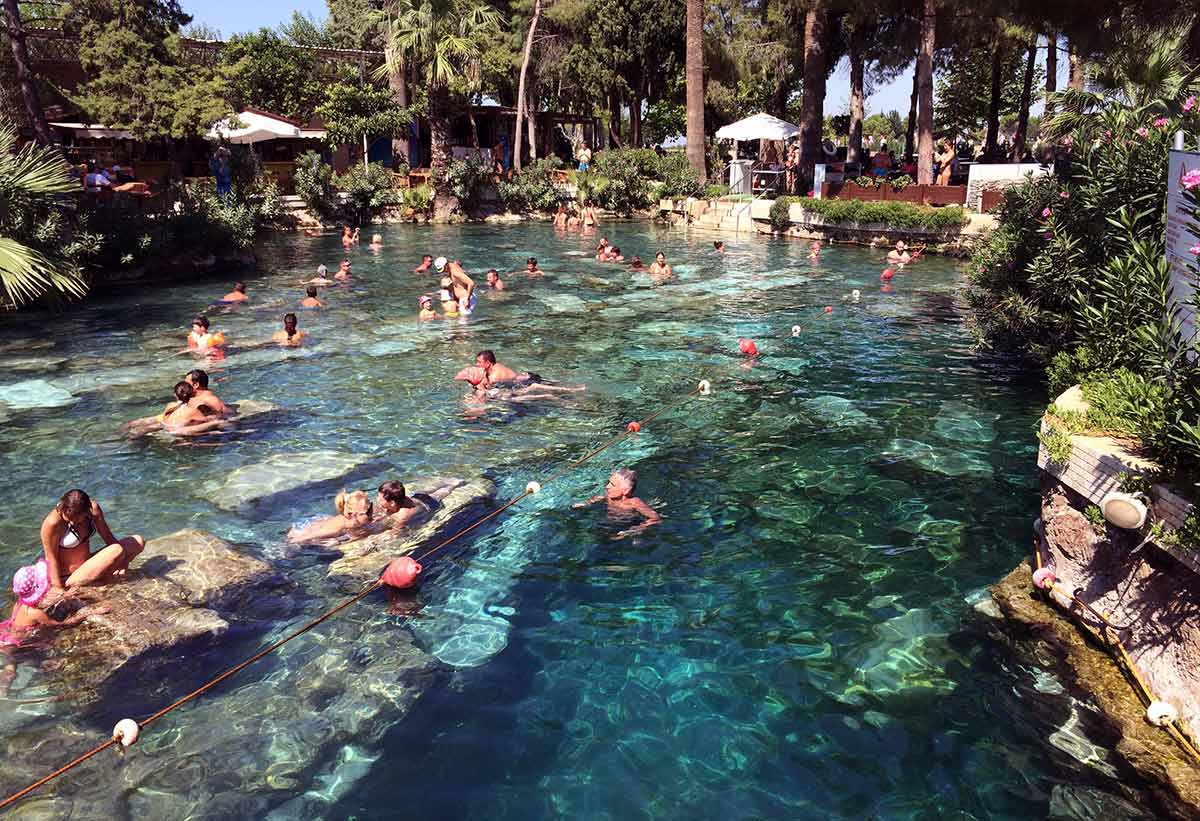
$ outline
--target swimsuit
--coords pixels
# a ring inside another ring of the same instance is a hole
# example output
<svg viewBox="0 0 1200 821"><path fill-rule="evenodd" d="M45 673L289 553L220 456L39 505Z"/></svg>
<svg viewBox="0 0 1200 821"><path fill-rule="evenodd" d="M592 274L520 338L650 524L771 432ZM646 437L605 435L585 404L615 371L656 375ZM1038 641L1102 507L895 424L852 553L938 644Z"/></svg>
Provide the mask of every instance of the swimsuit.
<svg viewBox="0 0 1200 821"><path fill-rule="evenodd" d="M80 534L75 528L73 524L69 523L67 531L60 540L60 549L71 549L81 545L86 545L90 541L90 537L95 530L90 518L86 535Z"/></svg>

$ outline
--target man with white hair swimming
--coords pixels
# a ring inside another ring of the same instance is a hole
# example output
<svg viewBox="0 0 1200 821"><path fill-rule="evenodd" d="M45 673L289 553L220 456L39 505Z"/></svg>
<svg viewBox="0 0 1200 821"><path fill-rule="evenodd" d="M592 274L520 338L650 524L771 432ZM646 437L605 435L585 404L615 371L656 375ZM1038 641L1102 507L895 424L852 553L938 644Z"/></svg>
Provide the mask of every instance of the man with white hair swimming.
<svg viewBox="0 0 1200 821"><path fill-rule="evenodd" d="M602 500L606 501L610 518L626 520L641 516L642 522L619 532L615 538L621 538L638 534L661 521L660 514L635 495L637 479L636 472L627 468L619 468L612 473L605 487L605 492L573 505L576 508L584 508Z"/></svg>

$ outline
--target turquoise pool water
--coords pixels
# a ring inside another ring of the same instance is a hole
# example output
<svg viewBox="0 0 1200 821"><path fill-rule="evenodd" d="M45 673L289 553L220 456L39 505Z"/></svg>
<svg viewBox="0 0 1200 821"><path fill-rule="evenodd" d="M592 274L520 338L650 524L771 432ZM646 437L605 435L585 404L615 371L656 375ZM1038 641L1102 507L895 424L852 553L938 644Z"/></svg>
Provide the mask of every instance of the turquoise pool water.
<svg viewBox="0 0 1200 821"><path fill-rule="evenodd" d="M882 254L834 246L812 265L802 243L744 237L719 257L707 236L629 222L601 226L626 254L665 251L678 276L666 286L589 258L597 237L558 236L546 225L386 228L384 251L353 250L355 283L328 291L326 311L300 313L308 346L235 352L212 370L221 397L273 401L287 412L249 432L194 446L125 442L118 424L159 410L191 359L177 355L192 315L230 288L233 277L96 298L64 315L5 317L0 324L0 506L0 569L5 577L35 553L40 519L65 489L80 485L101 501L115 530L157 536L186 526L207 529L285 568L307 592L294 619L275 626L274 636L339 599L318 557L284 550L281 534L294 522L331 509L329 484L248 514L212 503L233 469L286 456L299 483L317 451L333 451L350 466L348 486L433 474L492 478L504 499L708 377L715 394L690 401L508 513L435 563L406 618L390 614L382 594L160 724L125 762L91 764L31 805L47 813L148 813L156 817L556 818L1029 818L1106 783L1105 768L1078 765L1085 743L1045 740L1072 713L1046 674L1013 665L991 640L970 602L1024 556L1037 506L1033 426L1045 392L1018 372L976 356L954 296L960 277L953 262L929 257L881 291ZM29 669L0 704L10 748L50 769L103 735L133 704L162 703L259 644L243 636L203 671L185 670L114 705L25 704L47 694ZM233 343L267 338L303 294L297 282L342 257L338 240L277 236L260 243L264 272L248 280L249 305L208 312ZM518 270L534 254L547 277L508 276L509 291L483 294L475 317L418 325L416 295L437 288L432 277L408 273L424 252L461 257L471 272ZM589 390L563 402L470 409L452 375L485 346L506 362ZM598 492L615 466L637 469L640 495L665 514L663 523L626 540L600 507L579 511L569 504ZM34 744L42 720L74 727L76 743L47 750ZM373 676L406 693L381 707L353 688ZM412 643L432 659L418 676L389 676ZM337 651L314 698L301 668ZM751 362L737 352L738 337L753 337L764 355ZM286 734L250 717L288 714ZM366 704L346 737L329 728ZM1030 701L1057 705L1029 719Z"/></svg>

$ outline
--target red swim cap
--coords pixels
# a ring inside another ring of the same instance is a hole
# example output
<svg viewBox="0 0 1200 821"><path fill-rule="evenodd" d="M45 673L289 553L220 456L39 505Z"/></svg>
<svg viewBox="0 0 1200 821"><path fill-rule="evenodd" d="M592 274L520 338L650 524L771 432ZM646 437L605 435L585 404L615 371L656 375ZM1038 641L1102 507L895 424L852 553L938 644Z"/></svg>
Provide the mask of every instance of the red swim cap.
<svg viewBox="0 0 1200 821"><path fill-rule="evenodd" d="M890 280L894 275L894 270L889 268L884 270L881 275L881 279L886 280Z"/></svg>
<svg viewBox="0 0 1200 821"><path fill-rule="evenodd" d="M759 352L755 343L753 340L743 338L739 340L739 350L744 354L752 356L756 356Z"/></svg>

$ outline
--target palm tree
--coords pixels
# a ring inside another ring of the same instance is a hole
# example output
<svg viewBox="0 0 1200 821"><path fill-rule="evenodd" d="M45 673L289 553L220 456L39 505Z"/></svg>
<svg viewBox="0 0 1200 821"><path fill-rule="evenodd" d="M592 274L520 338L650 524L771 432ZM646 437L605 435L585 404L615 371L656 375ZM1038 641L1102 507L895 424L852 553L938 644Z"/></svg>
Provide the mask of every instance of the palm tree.
<svg viewBox="0 0 1200 821"><path fill-rule="evenodd" d="M430 166L434 190L434 220L446 221L458 204L450 189L447 173L450 157L448 120L453 92L477 86L482 69L482 57L487 39L499 33L499 13L493 8L473 0L422 0L418 6L408 2L400 2L388 28L387 56L391 63L406 59L426 85L428 94L428 118L431 140ZM381 77L386 76L388 62L375 71Z"/></svg>
<svg viewBox="0 0 1200 821"><path fill-rule="evenodd" d="M686 11L686 50L685 65L686 87L686 150L688 159L702 185L706 180L705 143L703 35L704 25L704 0L687 0Z"/></svg>
<svg viewBox="0 0 1200 821"><path fill-rule="evenodd" d="M808 191L813 181L815 163L823 154L822 144L824 119L823 110L826 89L827 63L830 40L827 0L815 0L806 15L804 34L804 55L803 88L800 142L800 165L801 191Z"/></svg>
<svg viewBox="0 0 1200 821"><path fill-rule="evenodd" d="M17 129L9 120L0 120L0 307L15 307L53 291L81 297L87 289L78 265L70 256L74 241L63 228L64 195L80 189L68 176L66 164L58 153L49 148L28 143L17 152Z"/></svg>

